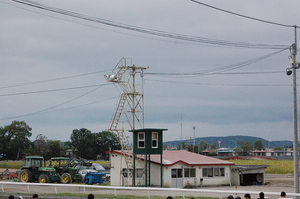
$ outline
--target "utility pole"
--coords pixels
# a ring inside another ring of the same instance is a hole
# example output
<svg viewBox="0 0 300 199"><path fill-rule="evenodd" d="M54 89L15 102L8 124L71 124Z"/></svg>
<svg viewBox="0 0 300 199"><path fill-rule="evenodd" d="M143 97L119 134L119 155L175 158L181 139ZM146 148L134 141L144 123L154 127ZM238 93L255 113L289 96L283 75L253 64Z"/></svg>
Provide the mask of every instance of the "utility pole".
<svg viewBox="0 0 300 199"><path fill-rule="evenodd" d="M293 109L294 137L294 162L294 179L295 193L299 193L299 174L298 155L298 121L297 116L298 118L297 111L297 89L296 74L297 64L296 60L297 50L297 26L294 27L295 35L295 42L292 46L292 57L293 61L292 65L293 77Z"/></svg>
<svg viewBox="0 0 300 199"><path fill-rule="evenodd" d="M195 152L195 131L196 127L194 125L193 127L193 152Z"/></svg>
<svg viewBox="0 0 300 199"><path fill-rule="evenodd" d="M296 61L297 49L297 28L299 28L295 25L294 27L295 43L292 44L291 49L290 64L291 62L292 67L287 69L286 73L289 75L293 74L292 78L293 80L293 124L294 134L293 147L294 173L294 181L295 193L299 193L299 167L298 158L299 160L298 153L298 143L299 145L298 138L298 123L297 104L297 82L296 69L300 68L299 67L299 63ZM295 198L299 198L298 196Z"/></svg>

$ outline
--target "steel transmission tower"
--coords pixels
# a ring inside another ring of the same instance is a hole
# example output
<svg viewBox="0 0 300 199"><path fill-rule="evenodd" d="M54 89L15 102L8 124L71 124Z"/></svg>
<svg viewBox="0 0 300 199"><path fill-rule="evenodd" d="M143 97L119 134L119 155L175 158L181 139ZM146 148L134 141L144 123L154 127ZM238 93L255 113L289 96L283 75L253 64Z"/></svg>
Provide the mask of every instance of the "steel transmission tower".
<svg viewBox="0 0 300 199"><path fill-rule="evenodd" d="M127 65L128 60L126 58L122 58L116 66L111 73L105 75L105 79L109 82L115 83L120 90L120 98L113 116L109 130L112 132L116 133L120 143L122 152L124 155L128 170L133 168L131 155L124 154L130 150L131 150L130 143L128 137L125 132L124 127L129 125L129 129L125 130L132 130L140 128L144 128L144 105L143 82L143 74L144 70L148 68L142 67L138 67L130 63L130 65Z"/></svg>

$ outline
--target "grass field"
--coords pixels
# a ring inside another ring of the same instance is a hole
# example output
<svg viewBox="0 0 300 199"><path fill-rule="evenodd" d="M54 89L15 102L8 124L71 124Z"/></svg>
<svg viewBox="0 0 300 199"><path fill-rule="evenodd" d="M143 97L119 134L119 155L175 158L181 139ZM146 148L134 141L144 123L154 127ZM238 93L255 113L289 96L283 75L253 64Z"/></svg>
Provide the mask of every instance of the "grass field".
<svg viewBox="0 0 300 199"><path fill-rule="evenodd" d="M269 165L269 167L265 169L265 173L270 174L284 174L293 173L294 169L292 168L294 167L293 160L229 160L229 161L234 163L237 165Z"/></svg>

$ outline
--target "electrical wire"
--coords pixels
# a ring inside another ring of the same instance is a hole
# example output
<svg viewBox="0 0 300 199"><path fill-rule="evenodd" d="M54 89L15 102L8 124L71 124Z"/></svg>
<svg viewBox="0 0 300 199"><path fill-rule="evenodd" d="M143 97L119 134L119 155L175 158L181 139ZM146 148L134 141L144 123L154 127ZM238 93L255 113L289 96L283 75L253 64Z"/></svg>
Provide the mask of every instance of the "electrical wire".
<svg viewBox="0 0 300 199"><path fill-rule="evenodd" d="M260 57L249 60L248 60L234 64L223 66L206 70L196 72L180 73L143 73L146 75L157 75L176 76L194 76L205 75L222 74L226 74L223 72L233 70L239 68L241 68L266 59L282 52L288 49L283 49L266 55L260 56ZM253 72L256 73L262 73L260 72Z"/></svg>
<svg viewBox="0 0 300 199"><path fill-rule="evenodd" d="M33 1L27 0L13 0L11 1L36 8L63 15L73 17L84 20L102 24L118 28L129 30L146 34L149 34L162 37L193 42L203 43L212 45L223 46L235 47L244 48L267 49L284 49L288 47L287 45L276 45L262 44L242 42L236 42L221 40L205 38L204 37L190 36L181 34L171 33L163 31L145 28L117 22L100 18L94 17L89 16L73 12L66 10L48 6Z"/></svg>
<svg viewBox="0 0 300 199"><path fill-rule="evenodd" d="M15 119L18 118L22 117L38 115L45 114L53 112L65 111L66 110L74 109L83 107L95 104L100 103L114 99L118 98L120 96L115 96L117 97L114 97L103 100L89 103L76 106L65 108L54 110L40 111L32 113L21 115L10 117L0 119L0 121L7 120Z"/></svg>
<svg viewBox="0 0 300 199"><path fill-rule="evenodd" d="M48 108L34 112L30 113L17 116L9 117L4 118L0 119L0 121L3 120L7 120L23 117L27 116L31 116L43 113L56 108L69 103L74 101L93 92L103 86L108 84L109 83L104 83L89 91L70 100L64 102Z"/></svg>
<svg viewBox="0 0 300 199"><path fill-rule="evenodd" d="M282 23L273 22L265 20L252 17L240 14L226 10L212 6L195 0L190 0L193 2L210 8L220 11L234 15L245 18L261 22L270 24L284 27L290 27L288 28L294 27L299 28L298 26L294 25L280 24Z"/></svg>
<svg viewBox="0 0 300 199"><path fill-rule="evenodd" d="M62 80L74 78L90 75L91 75L104 72L109 71L108 69L106 70L98 71L87 73L76 75L68 76L57 78L50 79L44 80L35 81L19 83L14 84L0 85L0 89L7 88L17 87L22 86L36 84L49 82Z"/></svg>
<svg viewBox="0 0 300 199"><path fill-rule="evenodd" d="M11 96L19 95L34 94L41 93L54 92L70 90L81 89L93 87L97 87L105 85L103 84L99 84L95 85L82 86L76 87L64 88L56 89L46 90L34 91L24 92L16 93L4 94L0 94L0 97L4 97Z"/></svg>
<svg viewBox="0 0 300 199"><path fill-rule="evenodd" d="M292 85L288 84L254 84L256 85L250 84L227 84L221 83L223 84L211 83L205 83L189 82L175 81L161 80L145 79L145 81L160 82L168 83L179 84L197 85L204 86L227 86L244 87L289 87Z"/></svg>

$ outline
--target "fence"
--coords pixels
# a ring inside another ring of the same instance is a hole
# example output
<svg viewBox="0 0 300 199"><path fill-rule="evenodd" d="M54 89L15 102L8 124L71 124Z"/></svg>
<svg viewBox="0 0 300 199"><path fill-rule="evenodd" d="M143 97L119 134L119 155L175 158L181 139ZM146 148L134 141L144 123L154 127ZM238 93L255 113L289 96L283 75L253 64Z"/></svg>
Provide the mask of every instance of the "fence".
<svg viewBox="0 0 300 199"><path fill-rule="evenodd" d="M58 184L31 183L8 182L0 182L0 188L2 192L9 193L35 193L42 194L40 193L54 194L65 193L88 194L90 193L108 196L118 196L122 195L131 196L129 195L141 196L150 199L154 196L162 196L160 197L174 196L172 197L179 196L183 198L183 199L193 197L212 197L227 198L228 195L239 196L243 197L246 192L253 196L252 198L257 198L259 193L263 191L268 198L278 198L281 192L265 192L263 186L260 186L259 191L239 190L233 189L233 187L221 187L226 190L219 190L207 188L207 189L202 188L194 189L163 188L143 187L122 187L108 186L90 185L68 184ZM287 193L288 197L300 196L300 193Z"/></svg>

